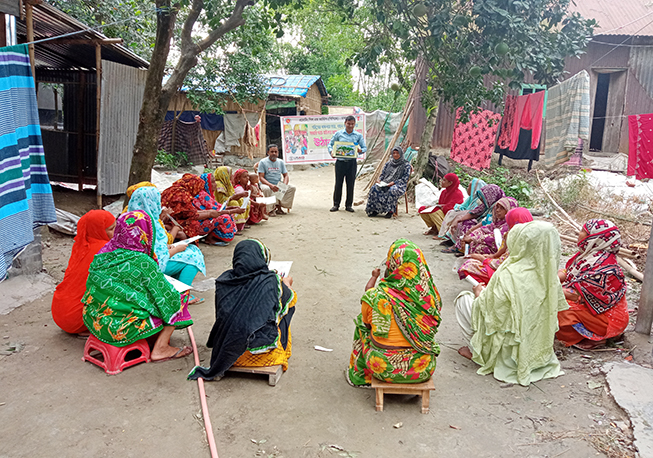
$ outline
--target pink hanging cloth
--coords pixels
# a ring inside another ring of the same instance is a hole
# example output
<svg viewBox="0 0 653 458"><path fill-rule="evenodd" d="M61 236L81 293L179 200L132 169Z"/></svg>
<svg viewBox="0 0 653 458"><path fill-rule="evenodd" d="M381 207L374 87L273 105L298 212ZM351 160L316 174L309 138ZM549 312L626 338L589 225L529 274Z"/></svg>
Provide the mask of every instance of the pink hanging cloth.
<svg viewBox="0 0 653 458"><path fill-rule="evenodd" d="M629 130L629 147L627 173L629 176L634 174L637 179L649 178L653 178L653 114L639 114L628 116Z"/></svg>
<svg viewBox="0 0 653 458"><path fill-rule="evenodd" d="M451 150L451 159L462 164L478 170L485 168L489 168L496 135L501 115L488 110L483 110L478 113L470 115L470 122L462 124L458 122L460 111L458 108L456 125L453 136ZM490 126L490 119L492 123Z"/></svg>
<svg viewBox="0 0 653 458"><path fill-rule="evenodd" d="M539 144L542 130L543 110L545 91L542 91L534 93L520 96L517 97L514 122L512 128L511 134L510 151L515 151L519 142L519 137L520 129L532 130L531 149L536 149Z"/></svg>

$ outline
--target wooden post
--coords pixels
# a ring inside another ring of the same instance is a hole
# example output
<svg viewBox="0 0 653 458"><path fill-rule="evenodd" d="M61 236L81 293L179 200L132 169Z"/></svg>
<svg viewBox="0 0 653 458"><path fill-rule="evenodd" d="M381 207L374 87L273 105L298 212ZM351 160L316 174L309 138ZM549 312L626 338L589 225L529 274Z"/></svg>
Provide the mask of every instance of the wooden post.
<svg viewBox="0 0 653 458"><path fill-rule="evenodd" d="M78 100L77 101L77 158L78 180L78 191L83 191L84 140L85 133L84 124L84 112L85 104L84 104L86 80L85 72L81 71L79 72L80 78L77 93Z"/></svg>
<svg viewBox="0 0 653 458"><path fill-rule="evenodd" d="M652 228L647 253L647 258L640 298L635 330L636 332L648 335L650 335L653 322L653 226Z"/></svg>
<svg viewBox="0 0 653 458"><path fill-rule="evenodd" d="M25 3L26 18L26 22L27 42L34 42L33 12L33 6L29 3ZM34 80L35 80L35 89L36 87L35 60L34 44L29 44L28 46L30 61L31 68Z"/></svg>
<svg viewBox="0 0 653 458"><path fill-rule="evenodd" d="M101 88L102 70L102 45L97 42L95 46L96 62L96 174L98 169L100 134L100 129L101 97L102 92ZM99 190L100 178L98 174L96 178L97 204L99 209L102 209L102 196Z"/></svg>

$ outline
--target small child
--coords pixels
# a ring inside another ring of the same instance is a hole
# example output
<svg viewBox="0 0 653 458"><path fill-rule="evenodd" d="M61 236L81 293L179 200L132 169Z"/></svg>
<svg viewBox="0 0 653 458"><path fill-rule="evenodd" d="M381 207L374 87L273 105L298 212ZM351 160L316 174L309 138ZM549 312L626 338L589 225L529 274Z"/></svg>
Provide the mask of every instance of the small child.
<svg viewBox="0 0 653 458"><path fill-rule="evenodd" d="M249 188L251 191L251 203L249 223L257 223L263 220L268 220L266 204L258 203L255 201L256 197L262 197L264 196L258 185L259 181L259 177L257 173L249 173Z"/></svg>

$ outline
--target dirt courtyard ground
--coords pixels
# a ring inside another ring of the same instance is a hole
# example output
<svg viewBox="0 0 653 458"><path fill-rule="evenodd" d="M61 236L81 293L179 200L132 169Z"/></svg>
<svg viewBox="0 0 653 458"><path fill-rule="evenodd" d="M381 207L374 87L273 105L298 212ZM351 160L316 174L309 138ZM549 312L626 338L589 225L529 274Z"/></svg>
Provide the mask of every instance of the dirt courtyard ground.
<svg viewBox="0 0 653 458"><path fill-rule="evenodd" d="M328 211L332 204L333 167L290 172L292 182L298 188L293 212L248 229L245 237L259 238L270 247L274 259L295 261L291 270L299 300L292 324L293 352L289 368L276 387L269 387L265 377L230 374L220 381L206 383L210 414L220 457L459 457L554 457L633 456L628 418L608 394L600 367L604 361L622 360L625 355L614 351L583 353L573 350L560 350L565 375L524 387L506 385L489 376L477 376L475 365L456 354L462 340L452 304L459 291L470 287L456 278L453 255L442 254L438 242L422 235L425 226L412 207L407 215L402 200L398 219L367 218L361 206L353 213ZM11 341L23 344L21 351L0 356L0 458L54 456L77 457L209 457L196 384L185 379L193 364L192 357L177 361L137 365L116 376L107 376L101 369L81 360L85 340L60 332L50 317L51 294L0 317L0 350ZM381 264L392 241L400 237L412 239L423 249L443 301L443 321L436 338L443 345L434 377L430 414L421 415L418 398L386 395L384 412L375 412L374 390L354 389L346 383L343 373L348 364L354 327L352 319L360 312L360 298L372 270ZM191 308L201 360L208 364L210 352L204 345L214 319L213 290L197 293L207 301ZM70 250L71 239L52 235L46 243L46 269L60 282ZM230 266L232 250L239 238L227 248L202 245L209 277L216 277ZM626 342L637 362L650 363L649 340L630 333ZM172 344L189 344L187 332L174 332ZM334 350L330 352L315 351L316 344ZM363 183L358 183L357 195L362 196Z"/></svg>

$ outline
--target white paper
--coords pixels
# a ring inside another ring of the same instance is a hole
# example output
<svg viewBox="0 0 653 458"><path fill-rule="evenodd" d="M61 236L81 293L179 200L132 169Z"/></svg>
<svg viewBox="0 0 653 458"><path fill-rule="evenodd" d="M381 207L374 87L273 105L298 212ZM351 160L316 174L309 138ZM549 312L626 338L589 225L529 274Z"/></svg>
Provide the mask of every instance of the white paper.
<svg viewBox="0 0 653 458"><path fill-rule="evenodd" d="M499 228L495 228L494 231L494 235L495 243L498 251L501 247L502 243L502 237L503 239L501 232Z"/></svg>
<svg viewBox="0 0 653 458"><path fill-rule="evenodd" d="M227 202L224 203L220 206L219 211L223 211L226 207L227 206Z"/></svg>
<svg viewBox="0 0 653 458"><path fill-rule="evenodd" d="M188 245L207 236L203 235L199 235L201 236L196 236L183 240L173 243L171 246L175 247L183 245Z"/></svg>
<svg viewBox="0 0 653 458"><path fill-rule="evenodd" d="M436 205L426 208L419 213L425 214L429 214L433 212L438 208L439 208L439 205Z"/></svg>
<svg viewBox="0 0 653 458"><path fill-rule="evenodd" d="M164 274L164 275L166 279L177 291L181 293L191 289L192 287L184 283L180 282L180 281L169 276Z"/></svg>
<svg viewBox="0 0 653 458"><path fill-rule="evenodd" d="M255 199L257 203L262 204L270 205L271 204L275 204L277 199L276 198L275 196L271 196L269 197L258 197Z"/></svg>
<svg viewBox="0 0 653 458"><path fill-rule="evenodd" d="M317 345L313 347L316 349L314 350L326 352L330 352L334 350L332 349L327 348Z"/></svg>
<svg viewBox="0 0 653 458"><path fill-rule="evenodd" d="M378 185L376 186L381 187L388 187L389 185L390 184L383 181L380 182L376 184Z"/></svg>
<svg viewBox="0 0 653 458"><path fill-rule="evenodd" d="M268 265L269 269L274 271L282 278L286 277L289 274L293 261L270 261Z"/></svg>
<svg viewBox="0 0 653 458"><path fill-rule="evenodd" d="M465 246L465 254L464 252L465 257L469 256L469 252L470 246L471 245L467 244Z"/></svg>
<svg viewBox="0 0 653 458"><path fill-rule="evenodd" d="M467 281L474 287L475 287L480 284L479 283L479 282L474 279L474 278L470 276L466 276L465 279Z"/></svg>
<svg viewBox="0 0 653 458"><path fill-rule="evenodd" d="M243 197L243 202L240 207L242 209L246 209L248 204L249 204L250 199L249 197L245 197L244 199Z"/></svg>

